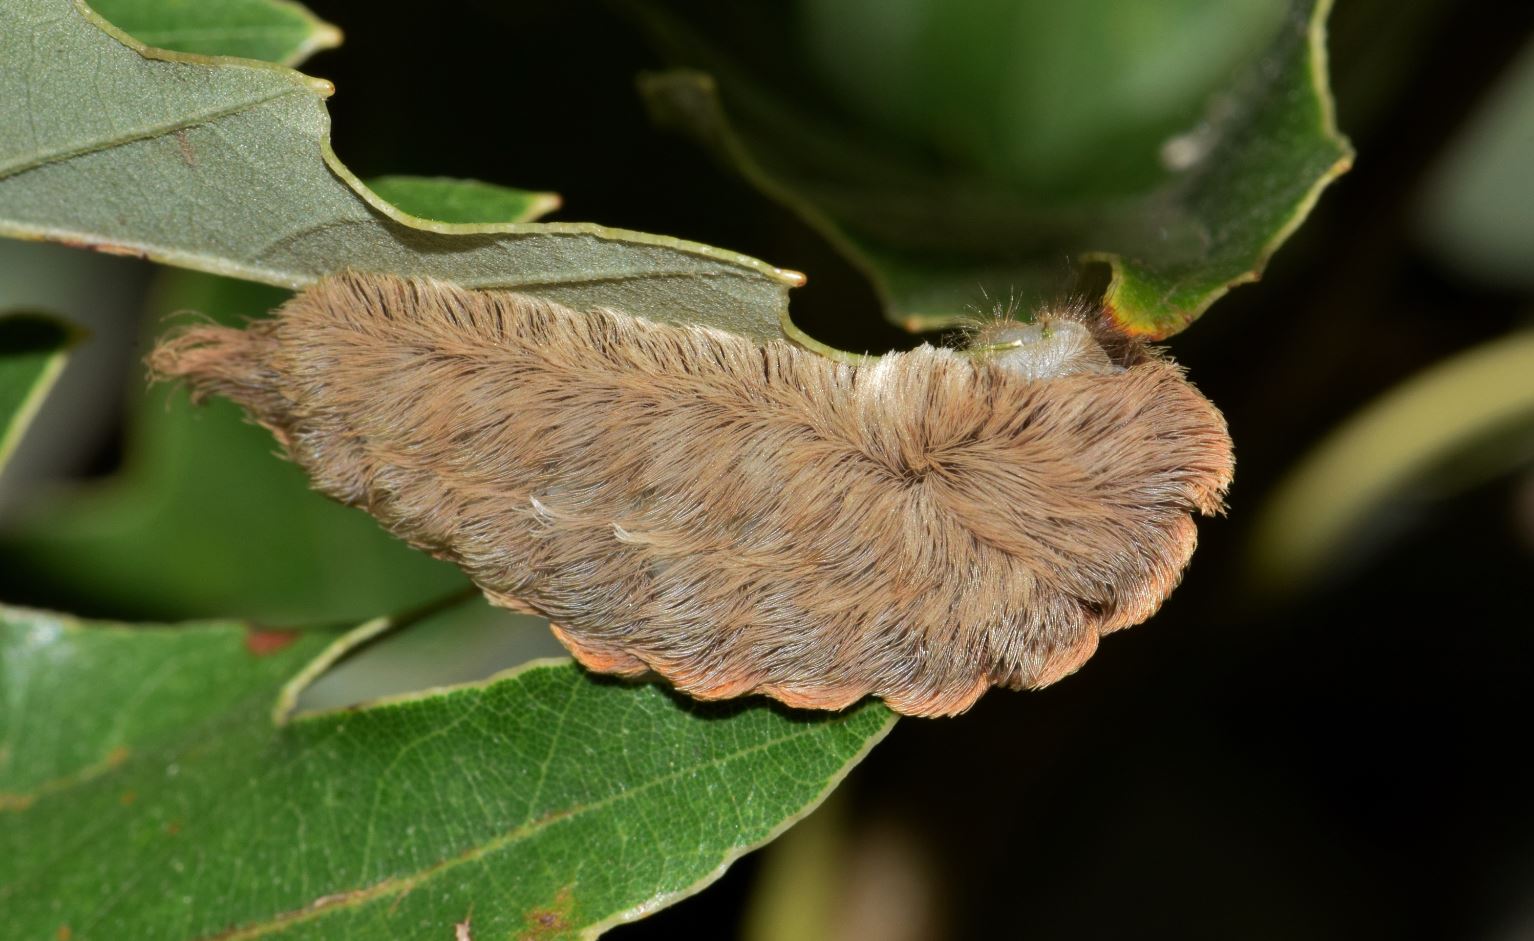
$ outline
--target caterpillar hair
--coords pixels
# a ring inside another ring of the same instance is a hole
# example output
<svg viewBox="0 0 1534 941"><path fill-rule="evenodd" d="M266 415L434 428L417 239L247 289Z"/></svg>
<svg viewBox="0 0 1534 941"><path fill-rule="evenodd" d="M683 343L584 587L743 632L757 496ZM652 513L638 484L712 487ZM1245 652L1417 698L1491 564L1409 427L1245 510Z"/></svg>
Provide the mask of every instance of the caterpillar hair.
<svg viewBox="0 0 1534 941"><path fill-rule="evenodd" d="M394 534L461 567L494 603L546 616L577 660L594 671L633 675L651 670L700 699L763 693L794 707L840 709L872 693L903 714L944 715L965 711L988 687L1039 688L1075 670L1094 652L1100 636L1149 618L1178 581L1197 541L1192 514L1218 512L1234 466L1224 418L1167 357L1103 332L1093 313L1042 311L1031 324L999 321L979 327L965 351L927 346L848 365L779 341L761 343L706 327L657 324L609 309L578 312L537 298L386 275L347 273L325 278L244 330L199 324L165 339L149 357L154 377L186 380L195 397L226 396L267 427L324 494L369 512Z"/></svg>

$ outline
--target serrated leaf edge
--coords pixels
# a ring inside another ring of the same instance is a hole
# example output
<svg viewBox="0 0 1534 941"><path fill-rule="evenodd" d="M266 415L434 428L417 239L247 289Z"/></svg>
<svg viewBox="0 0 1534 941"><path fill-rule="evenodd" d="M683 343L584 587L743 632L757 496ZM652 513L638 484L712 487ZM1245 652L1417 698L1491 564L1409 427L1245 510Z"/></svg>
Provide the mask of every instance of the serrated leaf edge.
<svg viewBox="0 0 1534 941"><path fill-rule="evenodd" d="M724 111L716 79L709 73L695 68L675 68L640 74L639 89L647 99L665 94L667 84L689 84L708 101L716 156L763 194L791 210L825 239L867 279L888 319L909 332L948 329L969 319L962 314L895 310L886 279L878 267L833 218L765 170L746 149ZM1193 323L1232 288L1258 280L1273 255L1304 222L1326 188L1352 167L1354 154L1350 143L1337 126L1334 101L1330 92L1327 67L1326 22L1333 0L1315 0L1306 27L1306 45L1311 87L1319 106L1322 137L1337 146L1341 153L1331 166L1315 179L1284 222L1260 247L1251 268L1206 294L1195 308L1147 330L1140 324L1119 322L1126 333L1154 340L1169 338ZM1081 262L1107 264L1111 275L1101 301L1112 313L1128 273L1122 253L1089 250L1078 253ZM786 337L804 348L841 361L855 362L867 358L835 349L803 333L785 316L781 327Z"/></svg>
<svg viewBox="0 0 1534 941"><path fill-rule="evenodd" d="M375 211L406 227L445 235L571 235L656 246L731 264L754 272L788 287L802 286L807 279L801 272L780 268L744 254L678 238L588 223L567 222L453 223L430 220L407 213L373 193L336 155L331 144L327 109L321 148L322 157L328 168ZM293 277L244 263L181 252L161 252L144 245L82 243L78 234L42 228L16 229L0 225L0 234L23 238L59 241L212 273L258 281L295 290L314 282L315 277ZM148 46L114 26L89 6L87 0L70 0L77 11L90 24L144 58L190 65L249 68L275 72L292 84L295 91L323 99L335 94L334 84L275 63L230 56L211 56L165 50ZM541 283L556 284L558 279Z"/></svg>
<svg viewBox="0 0 1534 941"><path fill-rule="evenodd" d="M1147 330L1139 323L1128 323L1114 316L1115 322L1128 334L1150 340L1166 339L1182 331L1198 319L1217 301L1236 287L1258 281L1273 256L1307 218L1328 186L1352 168L1354 153L1350 142L1337 126L1334 101L1328 80L1327 19L1334 0L1315 0L1307 27L1306 44L1311 86L1320 114L1320 130L1325 139L1338 147L1341 153L1331 166L1314 180L1283 223L1262 245L1249 269L1225 281L1223 285L1205 294L1195 307ZM1126 266L1122 255L1117 252L1082 252L1082 261L1107 264L1112 275L1102 300L1111 316L1115 310L1126 279Z"/></svg>
<svg viewBox="0 0 1534 941"><path fill-rule="evenodd" d="M888 710L884 722L825 784L821 791L802 807L800 811L786 818L773 828L760 840L731 851L716 868L683 889L659 894L644 902L601 919L584 929L579 936L584 941L591 941L614 926L636 921L700 892L725 874L731 865L748 854L774 841L794 825L818 809L845 778L893 729L899 718L898 714ZM873 708L885 709L881 704Z"/></svg>
<svg viewBox="0 0 1534 941"><path fill-rule="evenodd" d="M407 892L432 875L451 867L471 862L573 815L626 799L668 777L664 776L598 801L527 823L457 856L442 860L406 877L395 876L364 887L328 894L303 907L275 914L262 921L241 926L214 936L219 941L242 941L332 912L339 906L365 902L396 892ZM639 903L611 913L582 928L578 937L591 940L614 926L637 920L701 891L722 876L736 860L770 842L817 808L848 774L893 728L899 716L886 710L884 721L799 811L781 820L762 839L730 849L715 868L681 889L658 893ZM347 654L392 629L404 625L395 619L375 618L343 633L311 659L281 688L271 713L275 726L332 716L353 708L293 715L292 708L303 688ZM571 665L569 658L538 658L479 681L425 690L372 702L363 709L403 704L461 690L480 689L541 669L564 669ZM48 620L64 631L136 631L139 627L117 622L91 622L69 615L0 604L0 616ZM770 748L812 731L809 727L801 727L769 741L761 742L717 760L736 760L742 755ZM109 757L87 770L90 778L117 765ZM698 766L688 766L673 775L696 773ZM868 704L864 708L885 709L881 704Z"/></svg>
<svg viewBox="0 0 1534 941"><path fill-rule="evenodd" d="M538 657L479 680L431 687L334 709L297 712L293 709L302 690L351 652L394 629L406 626L388 618L377 618L344 633L305 666L282 688L272 712L274 724L280 725L330 718L342 713L404 705L457 692L479 690L520 677L535 670L570 668L574 662L568 657ZM578 937L591 940L620 924L639 920L699 892L723 876L731 865L746 855L770 843L818 808L843 780L892 730L900 716L888 711L884 722L825 784L823 788L796 813L785 818L758 841L732 849L714 869L682 889L658 894L633 906L614 912L583 928ZM470 854L442 862L410 879L393 879L326 897L341 901L370 900L396 889L404 889L438 869L483 856L488 850L479 846ZM326 911L333 902L319 908L312 906L277 916L283 926ZM260 936L272 921L219 936L218 941L236 941ZM553 820L522 826L494 841L500 846L530 834ZM755 750L778 744L785 737L751 747ZM609 803L632 792L625 792L608 799ZM866 708L885 709L875 702Z"/></svg>

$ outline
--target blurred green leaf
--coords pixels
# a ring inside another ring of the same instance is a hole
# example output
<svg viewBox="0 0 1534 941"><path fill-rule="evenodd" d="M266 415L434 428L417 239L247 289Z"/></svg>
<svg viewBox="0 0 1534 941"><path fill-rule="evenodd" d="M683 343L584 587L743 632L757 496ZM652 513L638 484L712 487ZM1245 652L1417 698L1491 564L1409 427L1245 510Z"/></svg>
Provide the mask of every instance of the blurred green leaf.
<svg viewBox="0 0 1534 941"><path fill-rule="evenodd" d="M641 88L656 120L691 134L761 190L797 211L869 274L891 319L913 330L945 326L998 298L1054 300L1061 261L1106 262L1112 275L1103 300L1126 331L1161 338L1181 330L1233 285L1255 279L1272 253L1307 214L1322 188L1350 165L1351 149L1335 128L1325 69L1325 0L1189 0L1160 4L1113 0L1075 4L916 0L889 3L807 0L799 6L800 41L823 74L821 93L806 89L803 76L767 78L762 56L749 68L655 4L631 5L665 53L703 72L676 71L642 77Z"/></svg>
<svg viewBox="0 0 1534 941"><path fill-rule="evenodd" d="M1529 185L1530 166L1534 166L1534 40L1529 43L1449 147L1422 193L1415 220L1418 233L1431 249L1459 271L1499 287L1527 293L1534 290L1534 186Z"/></svg>
<svg viewBox="0 0 1534 941"><path fill-rule="evenodd" d="M369 517L311 492L304 473L277 457L269 432L246 422L238 407L217 399L193 409L183 394L134 386L129 452L123 472L106 483L36 501L0 533L0 562L34 586L49 586L91 600L98 610L157 619L229 616L276 624L333 623L366 618L380 611L400 610L468 584L458 571L390 537ZM483 222L536 213L557 206L558 197L465 180L396 176L383 179L383 190L422 218L479 217ZM190 272L163 271L150 313L157 329L168 315L191 311L234 325L279 306L288 294L274 288Z"/></svg>
<svg viewBox="0 0 1534 941"><path fill-rule="evenodd" d="M430 221L402 212L368 190L329 150L328 83L274 65L147 50L73 0L9 0L0 12L0 178L0 234L54 240L294 288L341 268L434 276L472 288L518 289L582 309L602 305L664 322L700 322L756 337L777 337L788 290L803 278L733 252L668 238L577 223L464 224Z"/></svg>
<svg viewBox="0 0 1534 941"><path fill-rule="evenodd" d="M276 625L358 621L382 611L400 610L468 584L457 570L389 536L369 516L312 492L303 471L278 457L269 432L248 422L237 407L220 399L193 408L184 393L166 386L150 390L139 378L129 400L135 403L125 468L113 479L36 504L12 522L0 544L0 563L35 585L51 585L92 602L96 609L159 618L238 616ZM162 328L169 313L193 311L230 324L268 312L288 296L275 288L188 272L164 271L151 306L153 327Z"/></svg>
<svg viewBox="0 0 1534 941"><path fill-rule="evenodd" d="M446 223L491 223L530 222L560 208L560 200L557 194L519 190L470 180L405 176L388 176L369 179L366 183L374 193L399 209L418 217Z"/></svg>
<svg viewBox="0 0 1534 941"><path fill-rule="evenodd" d="M1457 458L1472 457L1482 472L1534 459L1534 331L1527 330L1469 350L1412 378L1353 416L1304 457L1268 498L1254 527L1250 564L1257 580L1268 590L1292 590L1335 568L1342 551L1357 541L1379 509L1443 471ZM1463 466L1453 476L1466 477Z"/></svg>
<svg viewBox="0 0 1534 941"><path fill-rule="evenodd" d="M235 622L173 627L90 625L30 611L0 608L0 652L6 700L0 723L0 891L8 933L27 938L448 938L466 920L474 937L587 938L696 892L734 860L805 814L890 727L892 715L874 702L836 716L803 716L757 702L702 706L653 686L632 686L591 677L567 661L534 663L489 681L356 709L283 718L298 689L328 663L384 628L380 621L343 634L254 632Z"/></svg>
<svg viewBox="0 0 1534 941"><path fill-rule="evenodd" d="M1161 180L1160 146L1199 117L1200 103L1248 60L1261 53L1283 23L1287 0L1161 0L1157 3L1093 0L1066 4L1020 0L798 0L799 33L821 77L846 109L916 149L934 150L948 163L987 178L1008 181L1049 201L1078 194L1099 198L1115 193L1132 194Z"/></svg>
<svg viewBox="0 0 1534 941"><path fill-rule="evenodd" d="M303 472L277 457L270 433L247 422L238 408L219 399L194 409L183 394L167 389L150 390L137 378L130 394L134 412L125 469L110 481L37 501L9 523L0 539L0 563L34 585L66 589L102 610L158 619L233 616L274 624L302 624L353 621L417 604L468 584L457 570L391 538L370 517L313 493ZM174 313L195 312L232 325L266 313L286 300L286 291L192 272L162 272L149 315L156 333ZM496 213L534 212L557 197L470 181L390 177L387 185L423 217L438 218L473 212L492 220Z"/></svg>
<svg viewBox="0 0 1534 941"><path fill-rule="evenodd" d="M859 874L848 870L850 836L844 798L835 795L765 851L742 924L743 941L836 941L846 935L837 935L839 909L847 884Z"/></svg>
<svg viewBox="0 0 1534 941"><path fill-rule="evenodd" d="M74 331L56 319L39 314L11 313L0 316L0 471L18 444L41 403L63 368L69 347L76 339Z"/></svg>
<svg viewBox="0 0 1534 941"><path fill-rule="evenodd" d="M301 4L287 0L94 0L92 6L102 17L143 44L167 50L213 56L241 57L294 66L320 50L337 47L343 39L340 30L316 17Z"/></svg>

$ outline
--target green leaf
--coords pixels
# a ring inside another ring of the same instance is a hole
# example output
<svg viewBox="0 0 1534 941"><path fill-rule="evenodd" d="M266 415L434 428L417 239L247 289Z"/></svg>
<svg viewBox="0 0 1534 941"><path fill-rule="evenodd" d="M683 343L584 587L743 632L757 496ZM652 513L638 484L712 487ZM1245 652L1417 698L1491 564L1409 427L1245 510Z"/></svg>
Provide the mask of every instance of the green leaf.
<svg viewBox="0 0 1534 941"><path fill-rule="evenodd" d="M114 624L87 625L65 616L0 606L0 646L4 683L0 761L0 828L8 838L24 821L15 814L52 798L70 799L72 791L161 743L172 741L244 704L255 692L270 710L276 689L338 637L334 631L262 633L235 623L156 628ZM14 893L15 870L0 879L0 893Z"/></svg>
<svg viewBox="0 0 1534 941"><path fill-rule="evenodd" d="M530 222L558 209L561 203L557 194L519 190L471 180L401 176L386 176L368 180L367 184L374 193L400 210L418 217L446 223L489 223Z"/></svg>
<svg viewBox="0 0 1534 941"><path fill-rule="evenodd" d="M54 318L35 314L13 313L0 316L0 471L14 451L45 397L63 368L68 350L77 337L71 328Z"/></svg>
<svg viewBox="0 0 1534 941"><path fill-rule="evenodd" d="M124 470L108 481L37 503L11 521L0 545L0 567L28 583L91 599L95 609L155 618L235 616L284 625L353 621L418 604L468 584L457 570L389 536L368 515L314 493L301 469L277 457L269 432L246 421L237 407L218 399L194 408L183 393L168 387L151 388L137 376L130 394L133 416ZM284 301L287 293L270 287L188 272L164 271L151 303L151 325L158 329L174 324L173 314L192 310L229 324L263 314Z"/></svg>
<svg viewBox="0 0 1534 941"><path fill-rule="evenodd" d="M96 0L92 5L101 16L145 45L166 50L212 56L240 57L294 66L321 50L337 47L343 39L340 30L316 17L301 4L287 0Z"/></svg>
<svg viewBox="0 0 1534 941"><path fill-rule="evenodd" d="M18 512L0 537L0 567L26 583L90 598L96 609L158 620L231 615L271 624L337 623L410 607L467 584L457 570L395 540L365 515L312 492L302 471L275 456L270 433L245 421L239 409L219 399L194 409L184 396L167 388L152 390L137 376L128 395L133 414L125 469L109 482L46 497ZM179 312L191 311L235 325L280 305L289 295L274 288L190 272L164 271L154 293L149 318L157 333ZM469 181L397 176L384 184L424 218L476 213L489 222L557 204L557 197Z"/></svg>
<svg viewBox="0 0 1534 941"><path fill-rule="evenodd" d="M912 0L898 4L803 0L793 24L821 76L772 75L766 63L797 58L724 52L654 4L630 5L663 50L675 60L707 72L680 70L642 77L641 89L655 119L692 135L763 192L798 212L870 276L890 319L913 330L946 326L1000 297L1037 303L1058 298L1061 262L1108 266L1104 303L1126 331L1161 338L1185 328L1231 286L1255 279L1330 181L1350 166L1351 148L1335 127L1325 70L1324 23L1329 2L1304 0L1188 0L1150 5L1131 0L1078 4L1008 4Z"/></svg>
<svg viewBox="0 0 1534 941"><path fill-rule="evenodd" d="M30 938L445 938L467 920L474 937L587 938L691 894L810 809L891 726L892 715L874 702L836 716L808 717L756 702L701 706L655 686L632 686L591 677L568 662L536 662L486 682L349 710L281 719L299 687L328 663L384 628L375 622L343 635L319 632L272 635L229 622L160 627L89 625L31 611L0 609L5 705L0 725L0 898L9 934Z"/></svg>
<svg viewBox="0 0 1534 941"><path fill-rule="evenodd" d="M1259 586L1271 591L1293 590L1335 569L1343 550L1356 544L1374 514L1437 476L1461 485L1534 459L1534 332L1526 330L1464 352L1408 380L1345 422L1300 461L1267 499L1254 528L1250 566ZM1446 481L1439 478L1430 489L1444 491Z"/></svg>
<svg viewBox="0 0 1534 941"><path fill-rule="evenodd" d="M1414 225L1420 240L1457 271L1500 288L1525 294L1534 292L1534 188L1527 185L1528 169L1534 162L1534 43L1526 42L1521 53L1457 133L1418 194Z"/></svg>
<svg viewBox="0 0 1534 941"><path fill-rule="evenodd" d="M331 153L325 100L331 86L279 66L146 49L76 2L69 0L7 0L0 13L0 173L0 234L60 241L293 288L342 268L434 276L472 288L512 288L584 309L602 305L663 322L700 322L756 337L778 337L788 289L803 277L732 252L666 237L573 223L437 223L402 212L370 191Z"/></svg>

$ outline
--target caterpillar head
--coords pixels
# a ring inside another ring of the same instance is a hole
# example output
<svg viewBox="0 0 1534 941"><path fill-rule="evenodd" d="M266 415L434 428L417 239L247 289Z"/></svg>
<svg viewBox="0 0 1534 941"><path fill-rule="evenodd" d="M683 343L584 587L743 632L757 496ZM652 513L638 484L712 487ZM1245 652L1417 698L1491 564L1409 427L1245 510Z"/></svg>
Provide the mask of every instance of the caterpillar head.
<svg viewBox="0 0 1534 941"><path fill-rule="evenodd" d="M968 349L994 363L1029 380L1045 380L1079 373L1105 375L1122 371L1083 319L1082 312L1070 308L1057 311L1040 311L1030 323L1008 319L996 319L973 330Z"/></svg>

